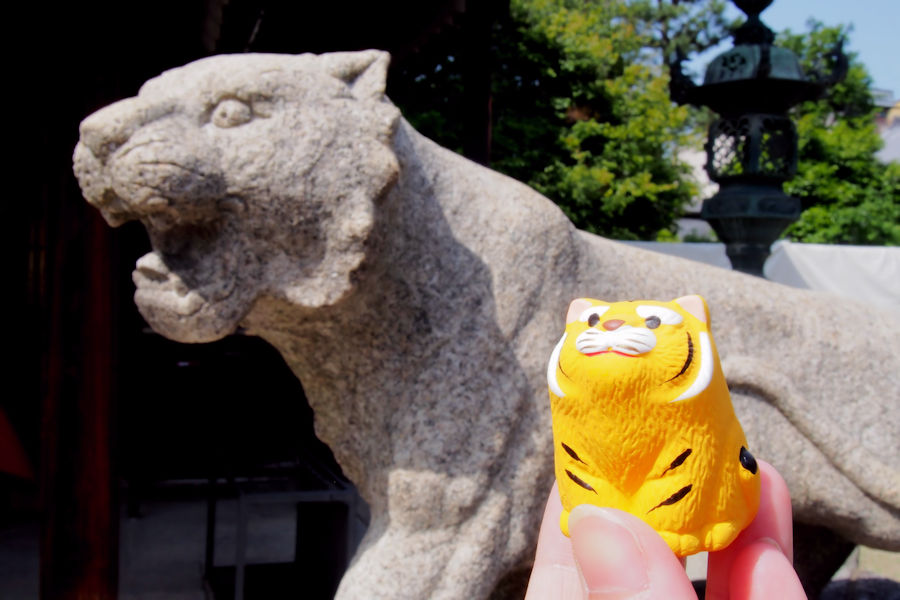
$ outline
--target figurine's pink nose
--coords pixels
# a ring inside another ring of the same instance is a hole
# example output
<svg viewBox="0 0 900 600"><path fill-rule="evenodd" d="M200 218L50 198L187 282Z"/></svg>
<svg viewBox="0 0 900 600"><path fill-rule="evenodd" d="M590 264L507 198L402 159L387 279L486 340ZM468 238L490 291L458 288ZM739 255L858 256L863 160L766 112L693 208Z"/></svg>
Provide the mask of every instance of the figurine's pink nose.
<svg viewBox="0 0 900 600"><path fill-rule="evenodd" d="M625 321L620 319L614 319L612 320L608 320L603 323L603 328L609 331L615 330L625 323Z"/></svg>

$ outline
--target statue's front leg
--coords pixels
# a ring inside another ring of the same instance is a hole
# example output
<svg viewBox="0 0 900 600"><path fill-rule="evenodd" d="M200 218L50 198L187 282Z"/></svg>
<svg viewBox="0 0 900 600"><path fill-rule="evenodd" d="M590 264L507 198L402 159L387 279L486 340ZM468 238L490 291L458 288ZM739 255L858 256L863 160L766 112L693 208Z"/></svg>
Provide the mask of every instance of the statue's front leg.
<svg viewBox="0 0 900 600"><path fill-rule="evenodd" d="M475 487L469 477L450 478L442 474L408 471L393 474L388 509L380 512L373 508L372 522L356 558L342 580L336 598L340 600L477 600L488 598L500 577L522 558L510 553L510 499L500 492L481 493L474 502L468 492Z"/></svg>

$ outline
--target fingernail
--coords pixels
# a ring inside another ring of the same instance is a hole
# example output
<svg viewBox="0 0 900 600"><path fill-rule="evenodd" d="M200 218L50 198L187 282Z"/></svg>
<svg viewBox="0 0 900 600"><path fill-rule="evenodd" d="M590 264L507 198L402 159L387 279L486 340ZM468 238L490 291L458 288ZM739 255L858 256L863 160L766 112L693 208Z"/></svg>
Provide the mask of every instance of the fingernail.
<svg viewBox="0 0 900 600"><path fill-rule="evenodd" d="M767 543L775 547L780 553L784 554L783 550L776 540L770 537L763 537L756 540L762 542Z"/></svg>
<svg viewBox="0 0 900 600"><path fill-rule="evenodd" d="M572 510L568 521L574 556L591 599L626 597L649 587L648 566L646 556L637 538L620 520L614 511L590 505L579 505Z"/></svg>

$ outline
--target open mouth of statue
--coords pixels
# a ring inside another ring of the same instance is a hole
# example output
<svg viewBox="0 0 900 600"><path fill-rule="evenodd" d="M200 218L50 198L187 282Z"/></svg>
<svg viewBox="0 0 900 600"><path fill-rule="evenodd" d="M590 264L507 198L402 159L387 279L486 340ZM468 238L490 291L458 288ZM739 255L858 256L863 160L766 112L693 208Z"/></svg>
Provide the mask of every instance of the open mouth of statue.
<svg viewBox="0 0 900 600"><path fill-rule="evenodd" d="M633 353L629 353L618 350L609 349L601 351L588 353L584 354L587 356L595 356L603 354L616 354L621 356L630 357L635 357L640 353L636 351Z"/></svg>
<svg viewBox="0 0 900 600"><path fill-rule="evenodd" d="M176 274L171 272L157 253L151 252L138 259L132 277L136 287L135 299L139 305L154 305L171 311L181 316L190 316L198 312L206 302L203 296L195 290L190 289L184 281Z"/></svg>

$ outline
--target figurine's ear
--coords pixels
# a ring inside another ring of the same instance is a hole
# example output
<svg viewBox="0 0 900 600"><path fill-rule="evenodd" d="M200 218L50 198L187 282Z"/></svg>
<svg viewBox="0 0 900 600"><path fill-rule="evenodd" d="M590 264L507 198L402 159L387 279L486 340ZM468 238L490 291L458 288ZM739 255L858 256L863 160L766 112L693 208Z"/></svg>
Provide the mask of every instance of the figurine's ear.
<svg viewBox="0 0 900 600"><path fill-rule="evenodd" d="M357 52L338 52L321 55L319 59L324 63L325 70L335 77L342 80L350 86L353 96L359 99L379 99L384 95L386 83L387 71L390 61L390 56L387 52L375 50Z"/></svg>
<svg viewBox="0 0 900 600"><path fill-rule="evenodd" d="M572 301L569 307L566 317L566 325L578 319L582 312L594 304L588 300L583 298L579 298Z"/></svg>
<svg viewBox="0 0 900 600"><path fill-rule="evenodd" d="M674 300L679 306L705 324L709 325L710 321L709 309L705 300L700 295L689 295Z"/></svg>

